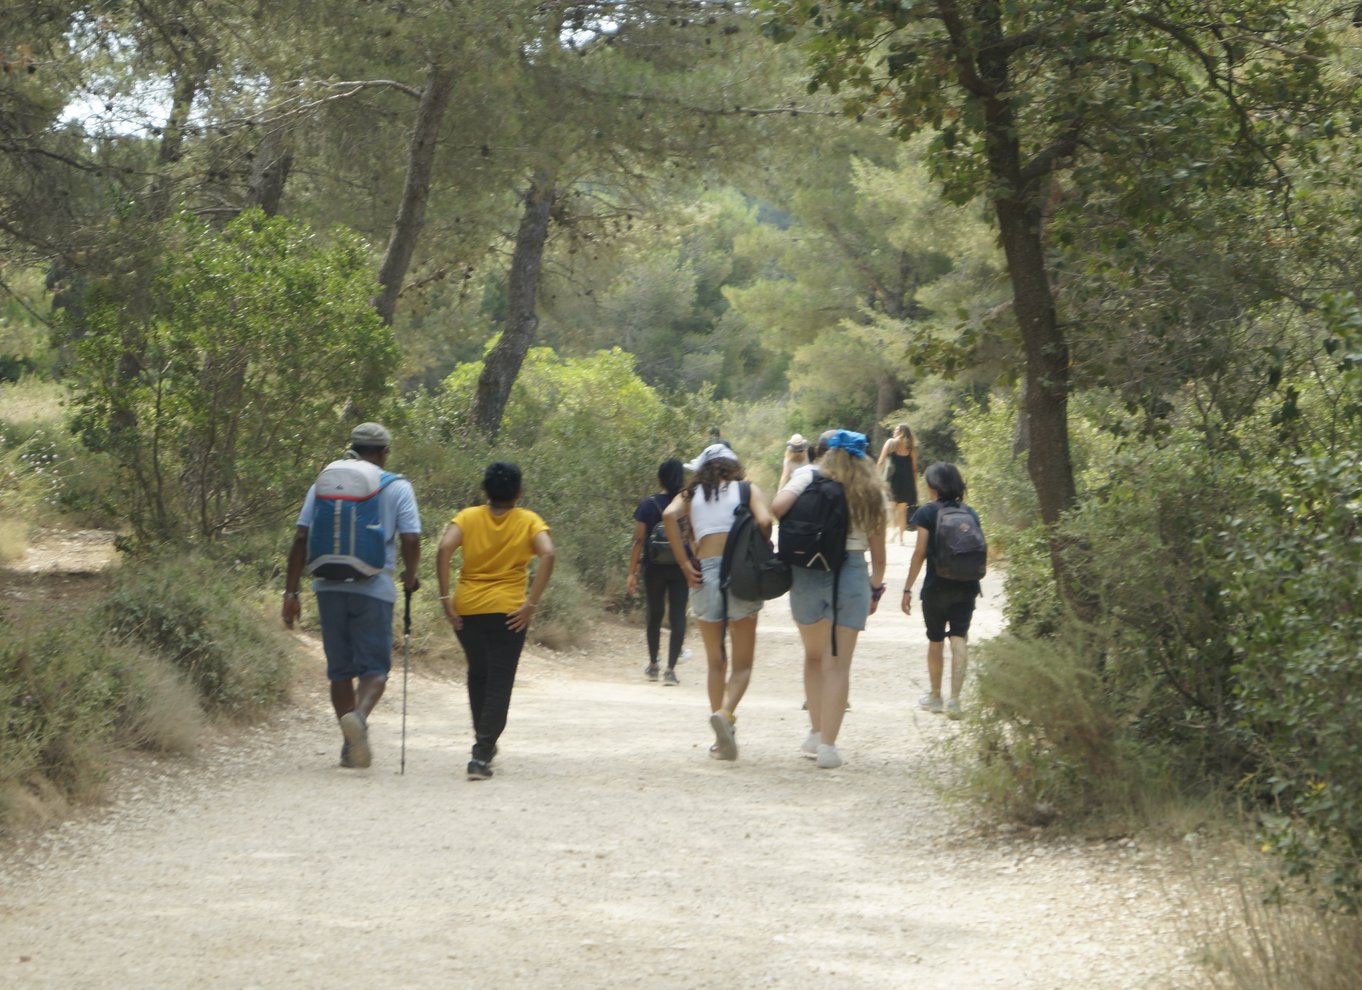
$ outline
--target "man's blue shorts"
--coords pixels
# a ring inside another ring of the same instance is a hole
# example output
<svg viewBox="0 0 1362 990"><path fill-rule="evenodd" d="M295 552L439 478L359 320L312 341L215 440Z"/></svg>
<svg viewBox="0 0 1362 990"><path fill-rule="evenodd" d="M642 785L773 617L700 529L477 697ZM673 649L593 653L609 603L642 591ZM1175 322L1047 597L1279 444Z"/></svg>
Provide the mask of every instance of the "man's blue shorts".
<svg viewBox="0 0 1362 990"><path fill-rule="evenodd" d="M327 677L333 681L374 676L387 676L391 670L393 634L393 604L364 594L341 591L323 591L315 594L321 623L324 650L327 660Z"/></svg>

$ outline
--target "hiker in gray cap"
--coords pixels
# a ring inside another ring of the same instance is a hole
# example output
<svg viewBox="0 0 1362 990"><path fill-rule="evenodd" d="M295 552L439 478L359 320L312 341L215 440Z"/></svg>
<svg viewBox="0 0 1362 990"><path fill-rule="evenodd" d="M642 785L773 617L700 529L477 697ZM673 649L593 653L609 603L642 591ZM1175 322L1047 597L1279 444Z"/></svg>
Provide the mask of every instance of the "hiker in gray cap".
<svg viewBox="0 0 1362 990"><path fill-rule="evenodd" d="M399 545L404 567L401 578L406 595L417 590L421 523L412 485L400 475L384 470L392 440L390 432L378 423L363 423L353 429L345 457L326 466L307 494L297 520L296 534L289 554L282 612L283 623L291 629L301 610L299 585L305 569L312 575L326 658L331 700L343 734L340 766L363 768L372 764L367 723L385 688L391 666L393 611L397 596L394 575Z"/></svg>

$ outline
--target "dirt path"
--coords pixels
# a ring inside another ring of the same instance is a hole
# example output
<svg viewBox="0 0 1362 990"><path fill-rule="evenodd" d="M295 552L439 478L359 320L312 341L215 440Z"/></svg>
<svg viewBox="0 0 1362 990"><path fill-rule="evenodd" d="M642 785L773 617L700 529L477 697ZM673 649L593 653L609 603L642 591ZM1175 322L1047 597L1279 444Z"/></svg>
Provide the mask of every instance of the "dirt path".
<svg viewBox="0 0 1362 990"><path fill-rule="evenodd" d="M914 709L924 678L920 620L890 611L872 619L853 668L852 703L839 743L847 765L820 772L796 750L805 733L796 636L784 601L769 605L760 623L757 671L740 717L741 759L735 765L711 761L702 660L681 666L682 686L669 689L642 679L641 630L606 629L594 650L569 656L528 652L492 782L466 783L467 717L461 682L417 673L410 683L406 774L399 777L400 679L373 720L375 764L368 772L335 768L339 737L323 696L315 688L268 726L220 737L192 764L156 764L119 788L107 813L51 831L24 854L0 864L0 986L11 988L585 987L1038 988L1146 989L1173 985L1188 973L1165 858L1124 841L1092 843L980 828L968 808L943 799L940 753L957 726ZM998 629L996 589L991 587L978 632ZM906 572L906 551L893 548L890 587Z"/></svg>

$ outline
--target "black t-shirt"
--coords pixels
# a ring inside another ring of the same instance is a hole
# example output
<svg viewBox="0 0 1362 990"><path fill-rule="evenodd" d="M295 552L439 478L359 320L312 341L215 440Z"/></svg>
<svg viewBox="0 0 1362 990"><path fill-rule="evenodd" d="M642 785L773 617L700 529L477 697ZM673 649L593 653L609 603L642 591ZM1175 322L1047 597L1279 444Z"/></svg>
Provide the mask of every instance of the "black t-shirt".
<svg viewBox="0 0 1362 990"><path fill-rule="evenodd" d="M936 550L936 538L935 531L940 505L940 501L930 501L919 506L909 521L910 526L926 529L928 536L928 545L925 572L922 588L922 594L938 588L971 589L976 597L981 593L980 581L956 581L940 577L936 572L934 561ZM978 521L978 515L972 507L964 506L969 513Z"/></svg>

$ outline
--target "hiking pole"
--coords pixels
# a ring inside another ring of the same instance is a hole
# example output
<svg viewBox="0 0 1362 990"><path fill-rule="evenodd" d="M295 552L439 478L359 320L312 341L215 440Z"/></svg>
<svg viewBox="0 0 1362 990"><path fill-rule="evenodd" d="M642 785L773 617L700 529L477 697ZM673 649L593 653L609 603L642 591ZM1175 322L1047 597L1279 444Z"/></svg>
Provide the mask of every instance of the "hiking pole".
<svg viewBox="0 0 1362 990"><path fill-rule="evenodd" d="M405 749L407 702L407 689L409 658L409 644L411 625L411 590L406 590L405 595L405 601L403 635L403 686L401 732L400 759L400 776L405 774Z"/></svg>

